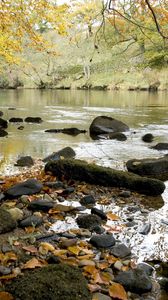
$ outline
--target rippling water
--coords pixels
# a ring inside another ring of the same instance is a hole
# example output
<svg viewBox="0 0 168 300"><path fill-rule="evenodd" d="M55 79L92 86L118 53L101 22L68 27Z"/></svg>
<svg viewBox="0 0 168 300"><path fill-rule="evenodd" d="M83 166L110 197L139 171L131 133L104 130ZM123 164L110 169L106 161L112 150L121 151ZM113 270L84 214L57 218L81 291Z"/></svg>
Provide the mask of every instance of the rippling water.
<svg viewBox="0 0 168 300"><path fill-rule="evenodd" d="M140 138L147 133L152 133L156 138L150 146L160 142L168 142L168 95L164 93L130 92L90 91L75 91L49 90L43 91L35 90L1 91L0 92L0 110L4 112L3 118L8 120L12 117L19 117L24 118L28 116L37 116L43 118L43 123L39 124L29 124L23 123L24 129L20 130L17 129L20 124L9 124L8 130L8 137L0 138L0 174L10 174L18 171L13 165L19 156L30 155L34 158L43 158L55 151L57 151L66 146L70 146L74 148L77 154L77 158L85 159L89 161L93 161L104 166L110 166L120 169L125 169L125 162L129 159L136 158L159 157L166 153L151 149L148 144L144 143ZM139 247L133 250L138 256L141 252L141 258L151 259L152 257L157 255L159 259L168 260L167 254L168 242L168 225L162 223L162 219L168 221L168 186L163 196L165 203L163 207L150 213L146 218L136 215L138 224L148 221L152 222L152 230L147 236L143 236L130 230L121 237L127 242L127 234L129 239L129 245L134 248L134 244L138 243ZM45 129L73 127L88 130L93 119L99 115L104 115L116 118L126 123L130 128L130 132L126 133L128 138L126 142L122 142L111 140L105 140L93 141L90 137L88 133L79 135L75 137L60 133L44 133Z"/></svg>

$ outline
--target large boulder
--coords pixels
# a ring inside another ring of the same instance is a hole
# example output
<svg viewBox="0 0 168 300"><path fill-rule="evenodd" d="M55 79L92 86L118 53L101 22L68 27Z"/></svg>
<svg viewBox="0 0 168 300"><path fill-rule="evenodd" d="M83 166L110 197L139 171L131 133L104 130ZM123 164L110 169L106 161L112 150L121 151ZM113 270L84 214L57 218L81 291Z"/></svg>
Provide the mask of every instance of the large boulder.
<svg viewBox="0 0 168 300"><path fill-rule="evenodd" d="M63 159L65 160L52 161L48 162L45 167L45 172L50 172L59 179L63 176L68 179L83 181L93 184L114 187L123 187L143 194L156 196L162 194L165 188L164 183L159 180L150 178L143 177L127 172L115 170L111 168L104 167L93 164L88 164L87 162L78 160L69 160Z"/></svg>
<svg viewBox="0 0 168 300"><path fill-rule="evenodd" d="M156 178L164 181L167 180L168 180L168 156L166 156L161 158L155 159L134 159L127 161L126 166L128 170L128 171L132 172L141 176L144 176Z"/></svg>
<svg viewBox="0 0 168 300"><path fill-rule="evenodd" d="M95 136L104 134L108 134L114 132L124 132L129 130L129 127L124 123L111 117L103 116L97 116L92 122L89 129L90 131L90 135L94 137Z"/></svg>
<svg viewBox="0 0 168 300"><path fill-rule="evenodd" d="M27 195L31 195L40 192L43 186L41 182L40 182L35 179L27 179L29 180L16 184L10 188L5 192L6 197L11 198L20 197L18 196Z"/></svg>
<svg viewBox="0 0 168 300"><path fill-rule="evenodd" d="M90 300L92 298L87 286L87 282L81 271L77 268L73 266L69 266L65 264L58 264L54 265L51 265L41 268L36 269L30 272L25 270L24 275L18 277L6 286L6 290L13 295L15 299L22 300L44 300L48 299L55 300Z"/></svg>
<svg viewBox="0 0 168 300"><path fill-rule="evenodd" d="M60 157L65 157L63 158L69 159L74 158L76 154L74 150L70 147L66 147L56 152L54 152L50 155L43 159L43 162L56 161L60 159Z"/></svg>

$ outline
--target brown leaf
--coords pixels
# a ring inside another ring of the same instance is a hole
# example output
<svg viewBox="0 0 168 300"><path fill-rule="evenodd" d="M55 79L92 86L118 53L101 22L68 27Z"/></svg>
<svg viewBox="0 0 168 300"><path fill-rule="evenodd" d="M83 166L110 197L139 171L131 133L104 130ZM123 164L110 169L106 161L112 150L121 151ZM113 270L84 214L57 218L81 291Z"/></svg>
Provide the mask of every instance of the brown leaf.
<svg viewBox="0 0 168 300"><path fill-rule="evenodd" d="M14 274L10 274L8 275L0 276L0 281L5 281L10 280L16 277L18 275ZM1 299L1 298L0 297L0 299Z"/></svg>
<svg viewBox="0 0 168 300"><path fill-rule="evenodd" d="M103 228L110 233L117 232L121 232L122 231L124 226L122 225L111 225L113 226L106 225L102 225Z"/></svg>
<svg viewBox="0 0 168 300"><path fill-rule="evenodd" d="M68 258L63 259L65 258L62 259L61 257L61 259L62 263L69 264L67 265L74 266L78 266L78 260L76 258L72 257L68 257Z"/></svg>
<svg viewBox="0 0 168 300"><path fill-rule="evenodd" d="M47 262L43 260L38 260L38 259L34 257L35 258L33 258L26 263L22 268L23 269L33 269L37 267L42 267L48 264L47 263Z"/></svg>
<svg viewBox="0 0 168 300"><path fill-rule="evenodd" d="M40 253L44 252L42 253L46 254L50 251L51 252L55 251L55 247L51 244L46 242L41 242L39 248Z"/></svg>
<svg viewBox="0 0 168 300"><path fill-rule="evenodd" d="M105 269L109 267L109 263L107 262L99 262L98 264L98 268L102 270Z"/></svg>
<svg viewBox="0 0 168 300"><path fill-rule="evenodd" d="M96 270L96 267L91 265L92 266L84 266L84 268L83 268L85 272L86 272L93 276L93 275L98 273L99 272L97 268Z"/></svg>
<svg viewBox="0 0 168 300"><path fill-rule="evenodd" d="M54 255L59 257L63 256L66 257L65 254L67 254L67 250L61 249L57 249L59 250L55 249L53 253Z"/></svg>
<svg viewBox="0 0 168 300"><path fill-rule="evenodd" d="M0 299L3 300L14 300L13 296L9 293L7 292L0 292Z"/></svg>
<svg viewBox="0 0 168 300"><path fill-rule="evenodd" d="M120 217L115 214L111 213L113 212L109 212L106 214L108 219L113 220L113 221L120 220Z"/></svg>
<svg viewBox="0 0 168 300"><path fill-rule="evenodd" d="M37 253L37 248L35 246L31 245L30 246L26 246L22 247L22 249L31 253Z"/></svg>
<svg viewBox="0 0 168 300"><path fill-rule="evenodd" d="M126 292L124 288L121 284L117 283L113 283L109 288L109 295L114 298L116 298L122 300L126 300L128 299L127 296Z"/></svg>

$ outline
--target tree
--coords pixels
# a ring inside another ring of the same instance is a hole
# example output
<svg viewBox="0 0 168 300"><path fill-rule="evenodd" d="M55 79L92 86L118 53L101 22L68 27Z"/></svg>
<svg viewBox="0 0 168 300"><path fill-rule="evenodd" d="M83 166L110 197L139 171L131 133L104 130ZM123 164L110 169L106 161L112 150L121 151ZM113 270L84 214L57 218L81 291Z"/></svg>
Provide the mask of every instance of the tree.
<svg viewBox="0 0 168 300"><path fill-rule="evenodd" d="M55 49L51 43L46 39L45 40L43 36L40 31L42 24L57 31L61 35L65 35L68 25L68 5L63 5L57 6L54 1L50 0L1 0L0 5L0 52L1 60L5 60L9 63L18 63L20 54L22 53L24 47L34 48L39 51L43 51L44 50L54 54L55 53Z"/></svg>

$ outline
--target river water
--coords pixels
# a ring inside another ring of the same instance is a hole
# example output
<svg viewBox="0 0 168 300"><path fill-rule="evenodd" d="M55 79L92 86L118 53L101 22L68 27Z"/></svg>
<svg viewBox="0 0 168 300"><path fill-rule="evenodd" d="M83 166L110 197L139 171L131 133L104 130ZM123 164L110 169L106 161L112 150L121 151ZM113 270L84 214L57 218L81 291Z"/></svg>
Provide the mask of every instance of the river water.
<svg viewBox="0 0 168 300"><path fill-rule="evenodd" d="M12 117L19 117L24 118L29 116L40 117L44 120L41 124L9 124L7 137L0 138L0 175L16 173L17 171L13 164L19 156L30 155L36 159L41 159L52 153L61 149L66 146L71 146L77 153L77 158L93 161L101 165L114 167L118 169L125 169L125 163L128 159L135 158L162 157L166 152L161 152L150 149L149 145L143 142L140 138L147 133L152 133L155 138L153 142L150 146L160 142L168 142L168 94L161 92L157 93L116 91L117 92L105 91L86 91L52 90L0 90L0 110L4 112L3 118L8 120ZM150 213L146 215L135 214L137 223L141 225L145 222L152 222L152 228L150 232L146 237L136 233L133 229L124 232L122 238L126 243L129 237L129 244L133 249L135 254L145 260L157 259L166 261L168 258L167 247L168 249L168 226L165 221L168 221L168 186L163 195L164 205L158 209L152 209ZM88 130L93 119L99 115L104 115L116 118L124 122L130 127L130 131L126 133L128 141L122 142L111 140L104 140L94 141L90 138L89 133L79 135L74 137L66 134L58 133L44 133L46 129L56 129L71 127ZM18 125L24 125L24 130L18 130ZM120 207L116 207L114 211L120 213ZM140 243L138 248L133 247L136 243Z"/></svg>

